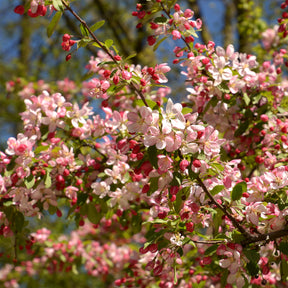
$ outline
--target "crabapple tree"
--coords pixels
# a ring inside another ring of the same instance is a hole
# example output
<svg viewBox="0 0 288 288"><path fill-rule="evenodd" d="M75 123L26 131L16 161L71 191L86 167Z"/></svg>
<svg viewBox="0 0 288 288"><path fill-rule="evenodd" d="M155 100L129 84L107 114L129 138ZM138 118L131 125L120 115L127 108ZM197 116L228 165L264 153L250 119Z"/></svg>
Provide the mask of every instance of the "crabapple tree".
<svg viewBox="0 0 288 288"><path fill-rule="evenodd" d="M7 83L7 90L19 94L27 109L21 113L23 132L7 140L7 149L0 154L0 223L1 243L3 247L0 281L3 287L35 287L52 285L62 287L81 281L80 287L198 287L287 287L288 267L288 156L288 121L285 103L288 92L288 83L285 76L288 11L288 1L281 3L282 14L278 20L279 25L262 33L262 49L267 54L265 61L259 62L256 56L235 51L231 43L226 48L218 47L212 41L202 44L196 40L203 24L201 19L194 19L194 11L182 8L176 1L154 0L138 3L132 15L138 20L137 29L148 29L150 35L147 40L154 50L170 40L173 45L170 64L162 63L152 66L131 65L129 61L134 55L122 57L111 39L98 39L97 31L105 22L101 20L90 26L73 7L73 0L27 0L25 6L18 5L14 11L21 15L26 13L31 17L51 17L46 36L51 37L63 14L70 14L81 29L82 37L78 39L67 31L59 45L66 57L66 61L74 61L78 49L91 45L99 49L97 56L88 60L86 80L78 87L67 79L58 83L61 93L42 81L35 86L12 82ZM183 73L183 85L187 86L183 103L174 103L167 76L173 64ZM64 234L56 235L49 219L55 223L74 223ZM73 101L73 94L78 94L78 102ZM35 230L37 220L41 227Z"/></svg>

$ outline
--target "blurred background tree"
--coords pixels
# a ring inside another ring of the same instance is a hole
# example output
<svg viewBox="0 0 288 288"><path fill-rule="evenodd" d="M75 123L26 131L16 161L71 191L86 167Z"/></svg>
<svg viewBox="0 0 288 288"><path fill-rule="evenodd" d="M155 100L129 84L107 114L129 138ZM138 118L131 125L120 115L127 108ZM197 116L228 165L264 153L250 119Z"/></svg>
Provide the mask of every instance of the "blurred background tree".
<svg viewBox="0 0 288 288"><path fill-rule="evenodd" d="M50 39L46 35L46 28L50 19L46 16L34 19L24 15L20 16L13 12L14 7L24 3L20 0L2 0L0 12L0 33L1 37L0 56L0 67L1 71L0 78L0 142L3 149L8 136L16 135L20 131L21 127L19 112L23 111L24 107L23 101L19 99L18 93L7 93L6 86L7 81L14 81L15 85L26 86L30 82L36 83L41 79L48 82L53 86L57 80L68 78L79 84L84 78L86 66L91 56L97 53L95 47L89 46L74 53L72 61L65 62L66 53L61 49L62 35L66 33L72 34L76 40L80 34L80 29L78 24L72 19L68 13L64 13L56 31ZM201 18L204 24L199 41L206 44L211 39L217 44L225 47L230 43L234 44L238 51L248 53L256 53L261 58L265 57L260 41L262 32L270 26L276 24L274 15L280 15L280 0L182 0L178 3L184 8L189 8L196 12L194 18ZM93 24L98 21L105 20L105 25L96 33L99 39L113 39L116 46L122 56L127 57L135 52L136 56L130 60L135 64L154 66L158 62L167 62L170 54L169 44L160 46L155 55L145 41L148 32L141 29L136 29L137 21L136 17L131 17L131 13L135 10L137 0L86 0L73 2L73 6L88 23ZM179 68L173 68L169 76L171 81L169 85L173 86L173 97L177 97L177 101L181 100L181 95L185 96L185 87L177 85L180 74ZM29 88L35 88L35 84L30 84Z"/></svg>

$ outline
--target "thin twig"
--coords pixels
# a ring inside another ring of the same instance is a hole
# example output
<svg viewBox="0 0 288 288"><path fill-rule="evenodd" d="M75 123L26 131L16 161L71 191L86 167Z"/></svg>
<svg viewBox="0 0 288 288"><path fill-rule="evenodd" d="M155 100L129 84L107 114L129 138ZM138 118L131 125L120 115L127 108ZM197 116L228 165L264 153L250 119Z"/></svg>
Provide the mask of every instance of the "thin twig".
<svg viewBox="0 0 288 288"><path fill-rule="evenodd" d="M115 59L111 52L102 44L91 30L85 21L68 5L65 0L62 0L62 2L66 9L83 25L87 30L91 36L94 41L98 44L100 48L106 52L121 71L123 71L122 67L119 64ZM128 82L129 87L138 94L138 95L146 106L148 107L148 105L142 92L138 89L137 88L133 82L129 83Z"/></svg>
<svg viewBox="0 0 288 288"><path fill-rule="evenodd" d="M227 243L223 240L194 240L192 239L190 240L197 244L214 244Z"/></svg>
<svg viewBox="0 0 288 288"><path fill-rule="evenodd" d="M220 204L216 201L212 195L208 190L203 182L198 175L195 175L196 179L198 183L205 193L207 195L214 205L215 205L229 218L235 227L236 228L248 239L252 238L251 237L251 236L237 221L233 216L229 214L227 210Z"/></svg>

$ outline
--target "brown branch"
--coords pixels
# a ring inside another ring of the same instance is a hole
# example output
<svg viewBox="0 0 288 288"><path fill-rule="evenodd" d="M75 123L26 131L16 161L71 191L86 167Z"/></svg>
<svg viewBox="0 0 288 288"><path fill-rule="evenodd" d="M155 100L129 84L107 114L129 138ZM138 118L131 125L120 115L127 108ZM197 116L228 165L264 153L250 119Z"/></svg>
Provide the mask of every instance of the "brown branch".
<svg viewBox="0 0 288 288"><path fill-rule="evenodd" d="M100 48L108 54L112 60L122 72L123 70L122 68L111 53L98 39L84 20L67 4L65 0L62 0L62 2L66 9L83 25L87 30L90 35L94 41L94 42L98 44ZM142 92L138 89L137 88L133 82L129 83L128 82L129 87L139 96L145 105L146 106L148 107L148 105Z"/></svg>
<svg viewBox="0 0 288 288"><path fill-rule="evenodd" d="M203 182L198 175L195 174L195 177L199 185L203 190L208 197L212 202L218 208L230 219L236 229L237 228L248 240L251 239L251 235L243 228L233 216L229 214L225 207L220 204L216 201L212 195L208 190Z"/></svg>
<svg viewBox="0 0 288 288"><path fill-rule="evenodd" d="M265 234L261 234L257 236L251 237L250 235L250 239L246 239L242 241L241 240L241 245L244 246L246 246L250 244L259 242L268 241L272 241L276 240L276 239L284 236L288 236L288 229L282 229L284 230L280 230L272 232Z"/></svg>
<svg viewBox="0 0 288 288"><path fill-rule="evenodd" d="M216 201L208 190L203 182L197 174L196 179L197 181L205 193L213 203L215 205L231 220L233 224L243 235L246 239L242 241L241 240L241 245L244 246L254 243L266 241L272 241L276 240L276 239L284 236L288 236L288 229L285 229L272 232L264 234L261 234L257 236L251 236L237 221L233 216L229 214L227 210L220 204Z"/></svg>

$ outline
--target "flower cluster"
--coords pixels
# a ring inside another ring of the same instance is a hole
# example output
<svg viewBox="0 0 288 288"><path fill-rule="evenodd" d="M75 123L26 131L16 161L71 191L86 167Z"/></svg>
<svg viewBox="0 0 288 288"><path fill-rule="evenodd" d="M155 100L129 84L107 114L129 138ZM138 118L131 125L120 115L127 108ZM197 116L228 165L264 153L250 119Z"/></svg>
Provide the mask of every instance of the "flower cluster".
<svg viewBox="0 0 288 288"><path fill-rule="evenodd" d="M57 82L58 92L41 80L35 87L32 83L22 85L20 80L7 83L7 91L18 93L25 102L25 110L21 115L24 132L8 139L6 152L0 152L0 236L10 249L3 252L8 264L1 268L0 283L7 287L17 287L20 277L50 274L86 272L91 277L116 286L139 287L191 287L198 284L207 287L240 287L262 283L287 285L287 239L288 203L287 194L288 180L287 137L288 125L285 114L279 115L283 98L288 95L288 85L282 78L282 67L287 54L284 48L274 51L270 61L259 61L256 56L237 52L231 44L225 49L217 46L211 41L205 45L195 43L194 39L202 25L201 20L192 20L194 13L189 9L181 10L180 4L159 0L146 5L138 4L133 15L139 19L141 26L148 22L154 34L147 39L150 45L158 45L166 36L171 36L175 44L172 56L186 78L188 96L185 103L174 103L171 98L165 99L172 89L160 85L169 82L166 75L171 69L167 63L158 64L153 67L126 64L123 58L94 37L83 35L87 43L95 41L101 49L96 57L91 57L87 67L90 79L79 86L67 79ZM29 219L46 217L49 212L62 220L73 219L77 228L70 235L53 236L53 232L45 228L35 231L29 224ZM31 1L31 14L42 15L49 1ZM270 30L264 33L264 49L268 51L279 44L275 30L273 40L269 41ZM74 43L69 34L64 34L62 46L68 52ZM69 101L80 90L84 100L80 103ZM102 99L100 107L95 111L90 100ZM12 272L10 254L14 255L15 268ZM18 263L18 254L27 258ZM284 14L280 27L286 27ZM18 7L15 12L22 14L24 9ZM280 6L286 10L287 1Z"/></svg>
<svg viewBox="0 0 288 288"><path fill-rule="evenodd" d="M45 16L47 12L47 7L44 0L32 0L30 4L30 8L28 9L27 14L28 16L34 18L40 16ZM14 8L14 12L17 14L23 15L25 13L25 9L23 5L19 5ZM52 5L47 6L51 9L52 7Z"/></svg>

